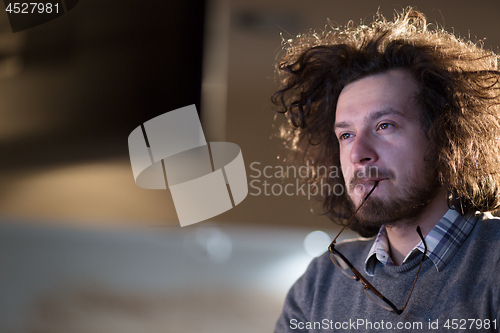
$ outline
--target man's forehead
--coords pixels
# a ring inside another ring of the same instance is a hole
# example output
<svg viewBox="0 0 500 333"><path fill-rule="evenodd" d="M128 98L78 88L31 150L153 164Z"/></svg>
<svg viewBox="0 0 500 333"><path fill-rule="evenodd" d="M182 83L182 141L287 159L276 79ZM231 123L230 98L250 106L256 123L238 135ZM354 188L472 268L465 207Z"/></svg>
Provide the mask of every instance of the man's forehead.
<svg viewBox="0 0 500 333"><path fill-rule="evenodd" d="M337 103L335 128L344 126L346 122L352 119L361 119L366 120L375 119L388 114L392 114L409 118L413 118L418 117L417 108L411 106L415 103L414 97L418 92L418 85L407 70L393 70L383 73L366 77L348 84L342 91Z"/></svg>

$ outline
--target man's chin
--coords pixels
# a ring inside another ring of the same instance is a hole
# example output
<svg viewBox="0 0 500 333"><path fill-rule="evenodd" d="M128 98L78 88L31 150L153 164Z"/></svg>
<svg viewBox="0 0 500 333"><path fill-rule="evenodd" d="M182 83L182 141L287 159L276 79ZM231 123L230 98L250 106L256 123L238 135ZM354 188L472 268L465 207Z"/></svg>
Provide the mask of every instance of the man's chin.
<svg viewBox="0 0 500 333"><path fill-rule="evenodd" d="M429 191L426 196L420 196L416 198L390 199L389 201L387 198L383 199L375 197L371 197L367 200L356 214L356 218L361 226L371 228L375 227L379 228L383 225L388 226L397 226L402 224L406 225L415 223L424 212L427 205L431 202L435 195L436 194Z"/></svg>
<svg viewBox="0 0 500 333"><path fill-rule="evenodd" d="M365 227L375 227L379 228L383 225L391 224L396 222L400 219L400 214L397 214L397 207L392 203L388 203L377 198L370 198L363 205L356 215L356 218L361 225Z"/></svg>

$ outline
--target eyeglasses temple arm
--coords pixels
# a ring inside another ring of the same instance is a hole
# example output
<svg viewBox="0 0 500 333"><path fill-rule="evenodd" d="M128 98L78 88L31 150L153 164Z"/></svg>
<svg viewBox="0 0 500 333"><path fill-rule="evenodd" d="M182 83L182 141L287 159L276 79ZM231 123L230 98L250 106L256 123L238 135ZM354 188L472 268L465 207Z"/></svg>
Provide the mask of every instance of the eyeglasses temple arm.
<svg viewBox="0 0 500 333"><path fill-rule="evenodd" d="M423 235L421 231L420 226L417 226L417 232L419 235L424 245L424 252L422 256L422 260L421 261L414 281L408 298L405 304L400 310L402 313L406 307L408 303L412 293L418 277L421 267L426 255L427 251L427 245L424 239Z"/></svg>
<svg viewBox="0 0 500 333"><path fill-rule="evenodd" d="M355 211L351 217L338 234L332 242L329 247L329 249L332 245L336 244L336 240L346 227L349 226L351 221L364 203L373 192L379 183L379 181L375 181L375 183L373 187L370 191L365 197L361 203Z"/></svg>

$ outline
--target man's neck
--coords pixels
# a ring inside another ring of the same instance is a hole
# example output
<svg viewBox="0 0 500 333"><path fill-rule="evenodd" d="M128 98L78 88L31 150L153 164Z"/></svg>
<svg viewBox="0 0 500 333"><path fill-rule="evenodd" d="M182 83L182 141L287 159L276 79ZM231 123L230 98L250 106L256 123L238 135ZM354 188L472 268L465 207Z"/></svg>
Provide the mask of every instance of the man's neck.
<svg viewBox="0 0 500 333"><path fill-rule="evenodd" d="M420 226L422 233L424 237L432 230L444 215L448 209L447 196L447 192L446 188L442 187L433 200L424 208L424 212L422 214L417 220L410 223L401 223L396 226L386 227L390 248L390 255L395 265L401 265L404 259L421 240L416 230L416 226Z"/></svg>

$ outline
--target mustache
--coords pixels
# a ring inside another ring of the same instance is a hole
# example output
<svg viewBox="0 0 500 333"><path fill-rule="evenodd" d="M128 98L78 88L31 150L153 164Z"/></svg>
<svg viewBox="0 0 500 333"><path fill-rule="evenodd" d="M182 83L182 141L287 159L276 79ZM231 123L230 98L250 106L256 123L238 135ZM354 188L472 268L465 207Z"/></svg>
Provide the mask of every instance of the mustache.
<svg viewBox="0 0 500 333"><path fill-rule="evenodd" d="M391 179L395 178L394 172L389 169L371 166L357 169L354 173L349 182L350 187L352 188L358 185L368 181L375 181L385 179Z"/></svg>

